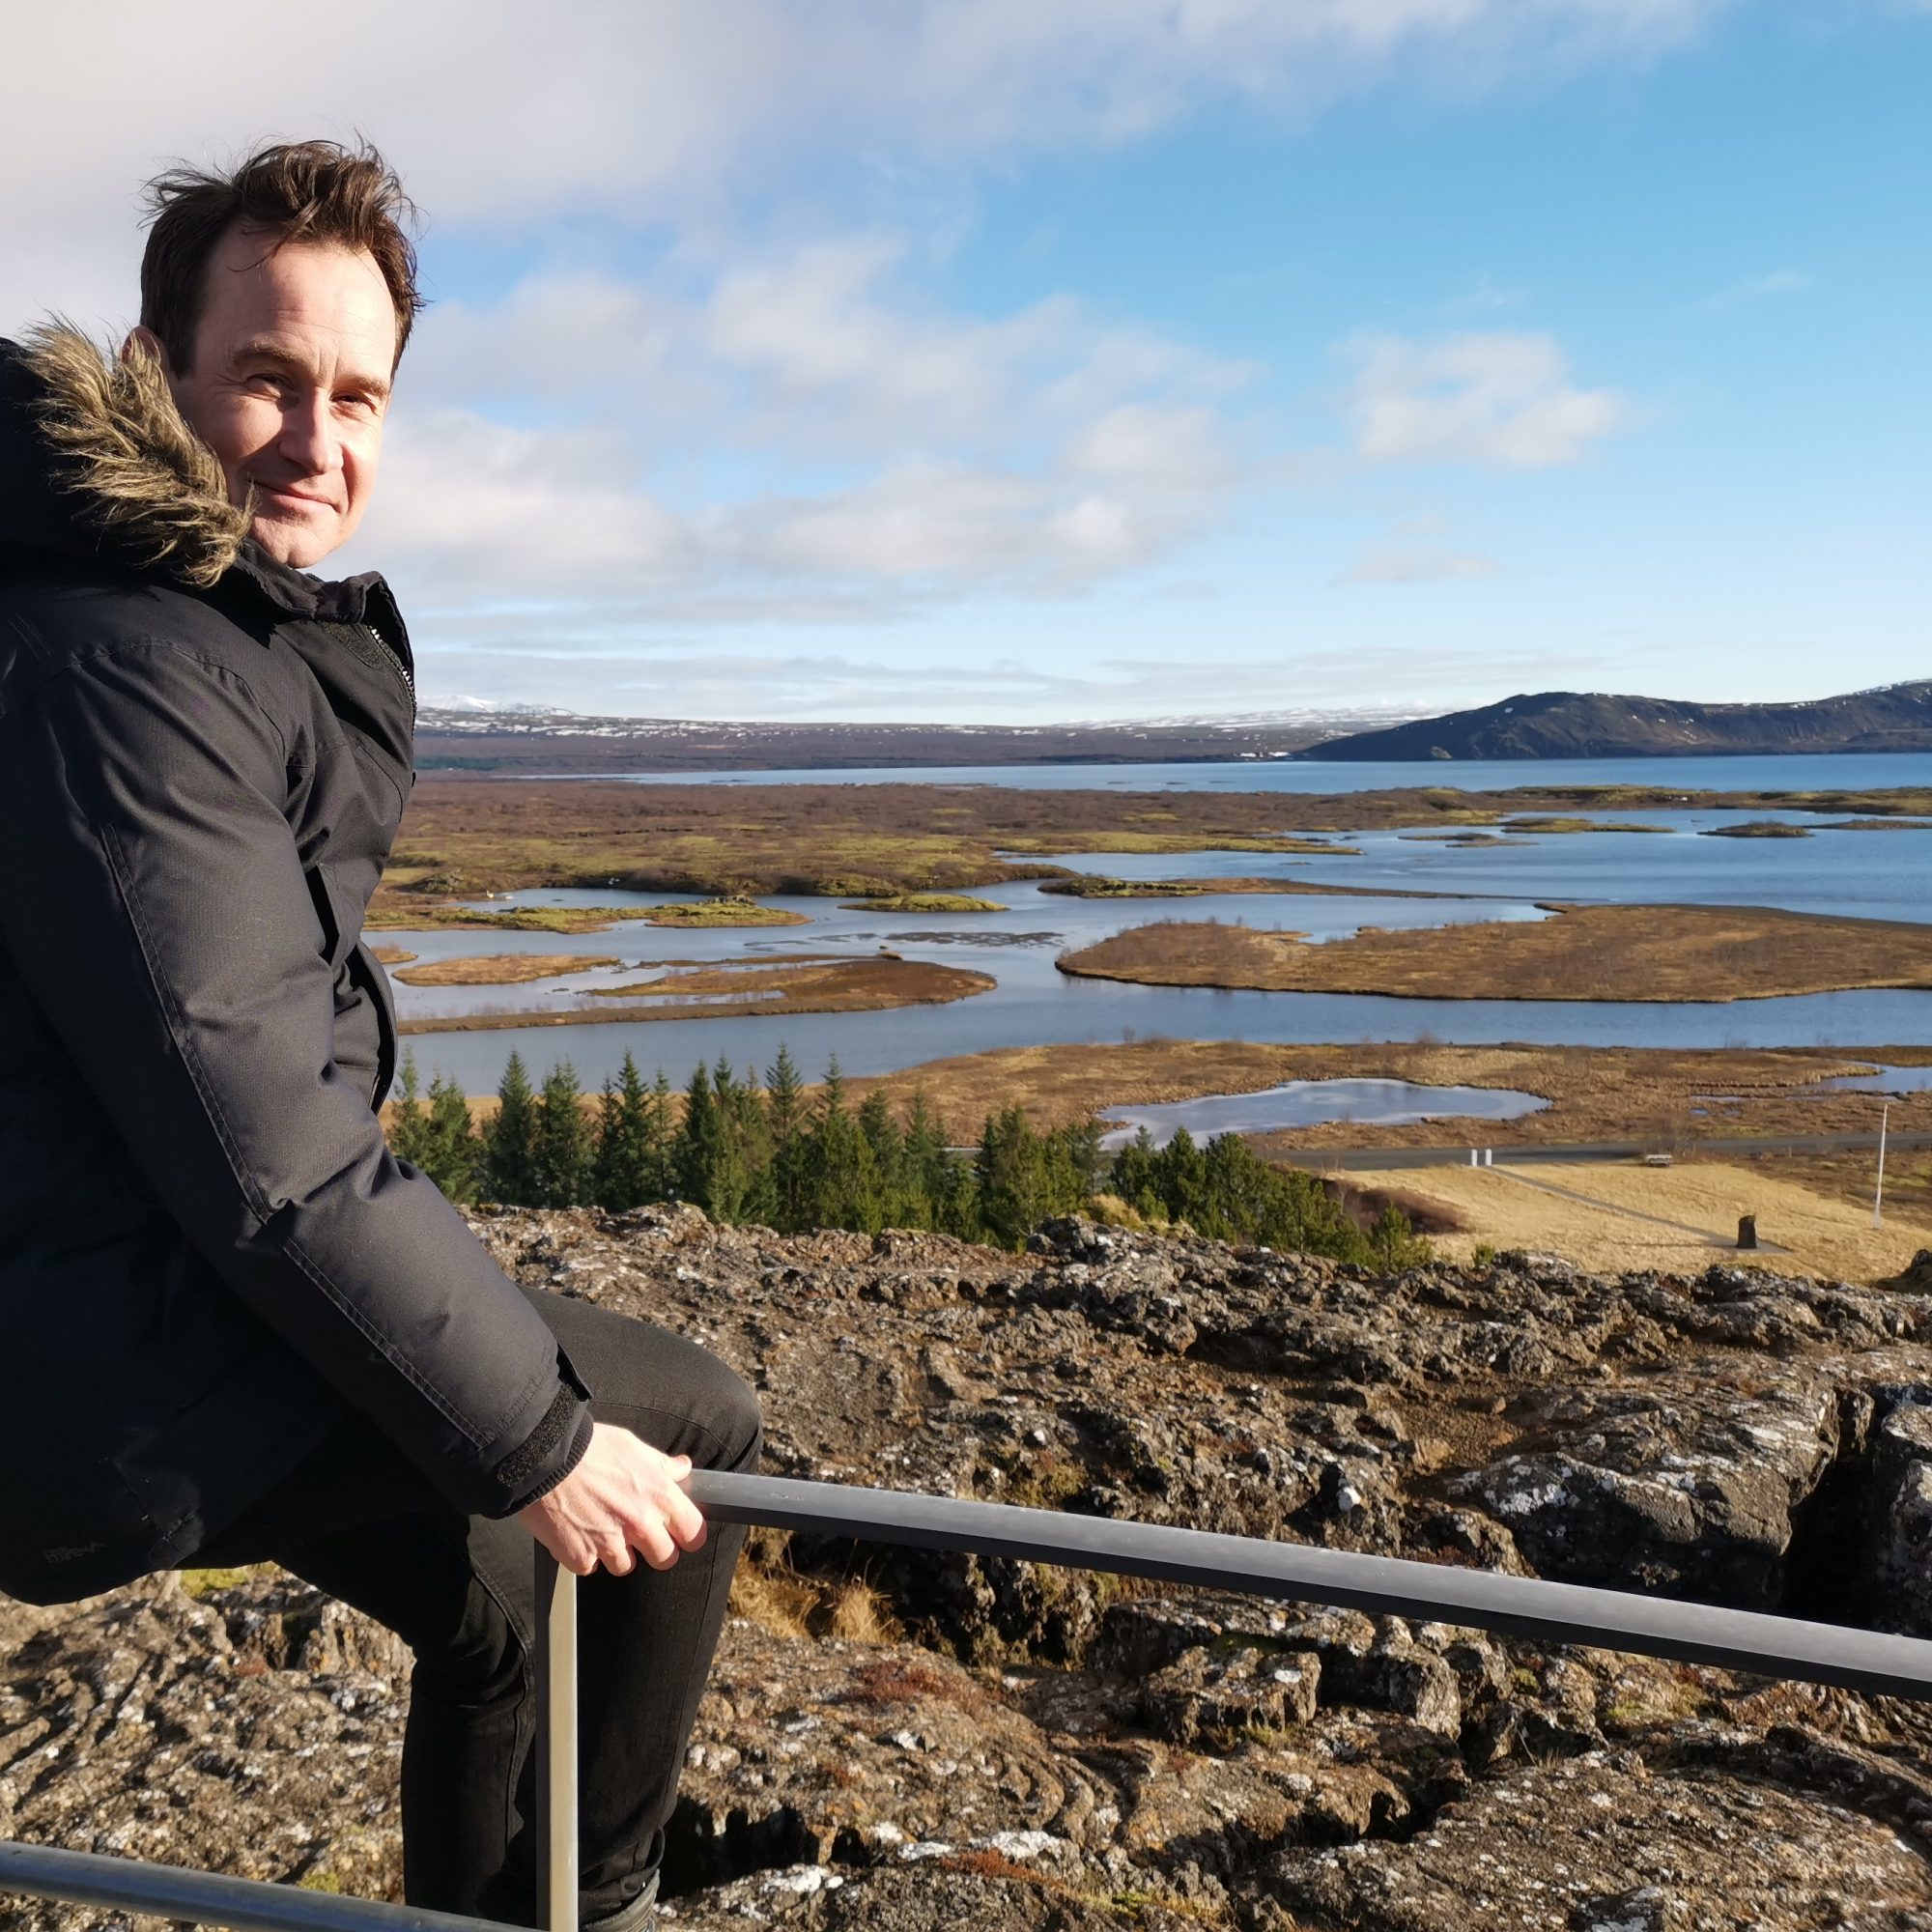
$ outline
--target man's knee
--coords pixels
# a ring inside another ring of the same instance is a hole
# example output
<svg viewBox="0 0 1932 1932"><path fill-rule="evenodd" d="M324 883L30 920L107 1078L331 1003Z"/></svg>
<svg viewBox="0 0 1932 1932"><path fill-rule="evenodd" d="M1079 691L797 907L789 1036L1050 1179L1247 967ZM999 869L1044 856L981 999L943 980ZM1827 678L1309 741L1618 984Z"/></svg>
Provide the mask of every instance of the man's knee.
<svg viewBox="0 0 1932 1932"><path fill-rule="evenodd" d="M756 1467L762 1441L762 1418L756 1395L745 1379L720 1358L705 1352L706 1368L703 1386L705 1425L721 1445L717 1458L706 1462L705 1466L743 1471Z"/></svg>
<svg viewBox="0 0 1932 1932"><path fill-rule="evenodd" d="M730 1366L697 1343L648 1321L581 1301L526 1289L526 1294L569 1353L592 1392L592 1408L599 1418L626 1425L671 1453L688 1453L698 1466L737 1470L755 1466L763 1435L755 1393Z"/></svg>

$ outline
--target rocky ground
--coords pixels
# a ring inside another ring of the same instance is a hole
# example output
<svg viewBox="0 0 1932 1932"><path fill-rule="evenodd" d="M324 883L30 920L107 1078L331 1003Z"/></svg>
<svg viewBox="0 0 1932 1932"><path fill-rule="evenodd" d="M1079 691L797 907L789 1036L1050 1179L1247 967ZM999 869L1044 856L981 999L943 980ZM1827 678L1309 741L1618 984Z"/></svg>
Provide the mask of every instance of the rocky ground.
<svg viewBox="0 0 1932 1932"><path fill-rule="evenodd" d="M1475 1925L1577 1932L1932 1928L1932 1708L1360 1614L1163 1590L1081 1574L756 1537L692 1747L667 1861L667 1921L696 1929L1236 1927L1245 1932L1459 1932ZM730 1358L764 1392L770 1471L1031 1503L1652 1590L1932 1634L1932 1313L1919 1285L1865 1289L1719 1267L1699 1277L1599 1276L1517 1254L1477 1272L1435 1264L1390 1278L1291 1257L1057 1223L1015 1257L924 1236L787 1237L711 1227L690 1208L620 1214L503 1210L474 1226L523 1281L669 1322ZM408 1658L388 1635L285 1577L161 1578L69 1611L0 1608L0 1833L379 1895L397 1885L396 1769ZM126 1923L21 1905L0 1926Z"/></svg>

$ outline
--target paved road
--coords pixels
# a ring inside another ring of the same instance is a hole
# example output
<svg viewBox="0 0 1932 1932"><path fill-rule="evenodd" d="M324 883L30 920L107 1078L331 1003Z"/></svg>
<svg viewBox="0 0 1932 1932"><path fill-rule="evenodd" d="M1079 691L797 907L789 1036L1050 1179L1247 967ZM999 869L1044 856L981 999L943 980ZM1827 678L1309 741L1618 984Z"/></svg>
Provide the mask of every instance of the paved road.
<svg viewBox="0 0 1932 1932"><path fill-rule="evenodd" d="M1465 1146L1286 1150L1283 1157L1305 1165L1353 1170L1469 1164L1470 1148ZM1876 1153L1880 1137L1873 1132L1756 1138L1711 1136L1694 1141L1691 1151L1700 1155L1869 1151ZM1492 1158L1498 1164L1520 1165L1546 1163L1615 1161L1637 1158L1653 1151L1653 1144L1634 1143L1492 1145ZM1889 1134L1889 1151L1905 1151L1932 1147L1932 1133Z"/></svg>

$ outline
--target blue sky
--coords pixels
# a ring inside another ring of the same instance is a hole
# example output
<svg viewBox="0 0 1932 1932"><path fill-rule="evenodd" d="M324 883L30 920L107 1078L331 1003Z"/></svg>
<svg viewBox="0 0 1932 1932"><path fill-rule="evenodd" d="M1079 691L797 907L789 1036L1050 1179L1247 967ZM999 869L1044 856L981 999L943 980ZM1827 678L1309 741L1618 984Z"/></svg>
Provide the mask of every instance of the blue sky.
<svg viewBox="0 0 1932 1932"><path fill-rule="evenodd" d="M0 328L57 307L114 331L130 317L135 184L170 156L220 156L257 138L362 128L394 158L430 216L422 256L433 305L405 364L378 505L341 566L386 570L411 614L428 696L658 716L1045 720L1462 705L1552 685L1711 698L1806 696L1930 673L1932 7L1870 0L761 0L581 6L547 27L508 6L382 8L334 7L331 34L213 3L47 19L0 89L7 178L48 182L0 215ZM71 69L83 38L103 83L87 118L43 76Z"/></svg>

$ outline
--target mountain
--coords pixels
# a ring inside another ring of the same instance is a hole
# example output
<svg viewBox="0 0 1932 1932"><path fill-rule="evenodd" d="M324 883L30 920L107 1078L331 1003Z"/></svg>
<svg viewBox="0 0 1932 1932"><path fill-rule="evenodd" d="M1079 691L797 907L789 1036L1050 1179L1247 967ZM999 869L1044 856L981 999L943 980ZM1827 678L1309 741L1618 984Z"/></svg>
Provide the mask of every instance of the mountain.
<svg viewBox="0 0 1932 1932"><path fill-rule="evenodd" d="M515 775L900 768L1033 764L1114 764L1282 759L1336 735L1414 714L1369 703L1325 710L1256 712L1237 716L1038 724L997 724L714 721L593 716L528 703L495 705L475 698L424 705L416 720L415 752L418 770Z"/></svg>
<svg viewBox="0 0 1932 1932"><path fill-rule="evenodd" d="M1487 706L1329 739L1299 753L1302 758L1341 761L1381 761L1621 757L1725 753L1913 752L1932 750L1932 680L1918 680L1807 702L1715 704L1613 695L1556 692L1522 695Z"/></svg>

